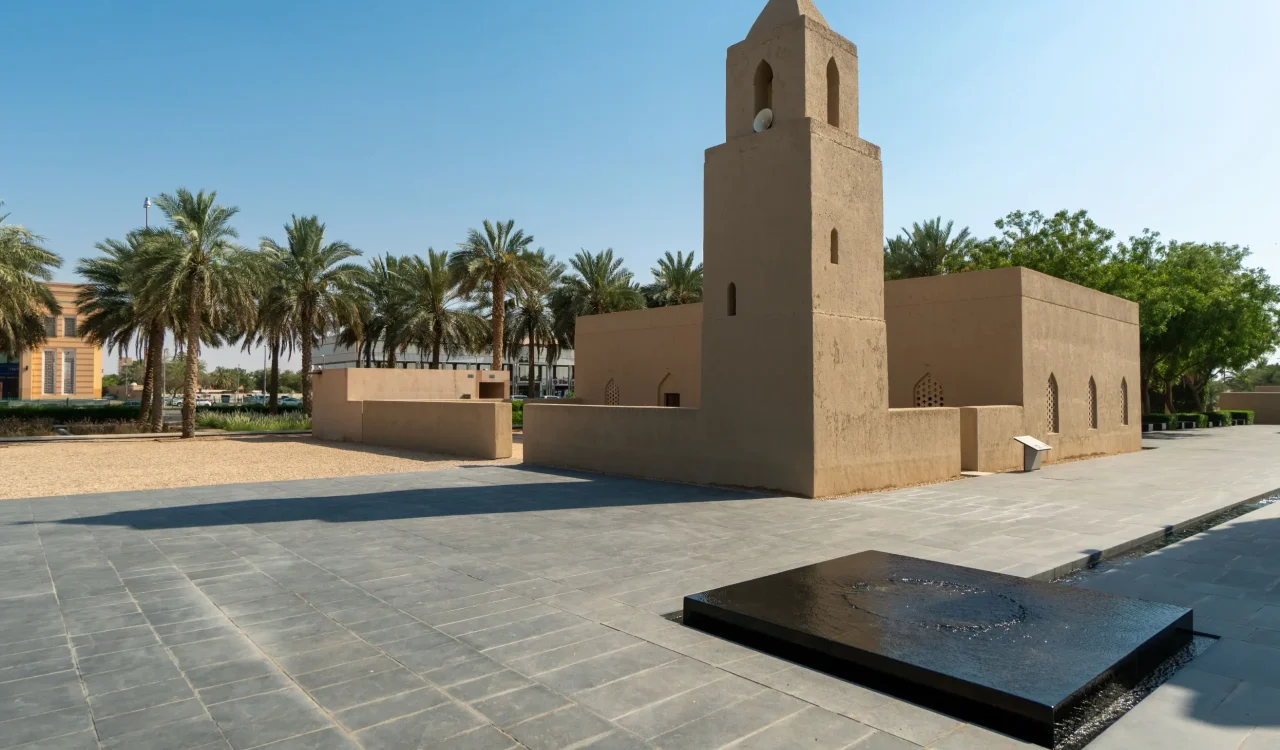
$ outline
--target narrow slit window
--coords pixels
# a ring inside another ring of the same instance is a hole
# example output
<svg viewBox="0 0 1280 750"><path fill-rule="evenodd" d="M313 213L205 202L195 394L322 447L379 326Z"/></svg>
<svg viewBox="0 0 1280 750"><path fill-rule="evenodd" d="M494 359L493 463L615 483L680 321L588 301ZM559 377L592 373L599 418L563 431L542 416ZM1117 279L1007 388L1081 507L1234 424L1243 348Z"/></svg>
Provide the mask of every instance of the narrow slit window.
<svg viewBox="0 0 1280 750"><path fill-rule="evenodd" d="M833 228L830 235L830 260L831 264L839 264L839 235L838 230Z"/></svg>
<svg viewBox="0 0 1280 750"><path fill-rule="evenodd" d="M1059 416L1059 389L1055 376L1051 373L1048 380L1046 394L1046 407L1047 429L1050 434L1055 434L1059 432L1060 423Z"/></svg>
<svg viewBox="0 0 1280 750"><path fill-rule="evenodd" d="M835 127L840 127L840 76L838 67L835 60L830 58L827 68L827 115L828 123Z"/></svg>
<svg viewBox="0 0 1280 750"><path fill-rule="evenodd" d="M1098 429L1098 404L1097 391L1095 379L1091 377L1088 384L1088 404L1091 429Z"/></svg>
<svg viewBox="0 0 1280 750"><path fill-rule="evenodd" d="M727 316L736 316L736 285L733 283L729 283L727 291Z"/></svg>
<svg viewBox="0 0 1280 750"><path fill-rule="evenodd" d="M773 72L768 62L762 60L757 69L754 82L755 92L755 114L766 108L773 109L772 94Z"/></svg>

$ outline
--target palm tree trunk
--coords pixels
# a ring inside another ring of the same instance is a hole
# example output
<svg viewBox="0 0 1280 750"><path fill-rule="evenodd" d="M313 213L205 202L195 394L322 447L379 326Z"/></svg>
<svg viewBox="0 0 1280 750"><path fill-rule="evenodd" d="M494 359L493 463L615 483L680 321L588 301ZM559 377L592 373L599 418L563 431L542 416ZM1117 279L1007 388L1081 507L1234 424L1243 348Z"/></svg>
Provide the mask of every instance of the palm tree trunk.
<svg viewBox="0 0 1280 750"><path fill-rule="evenodd" d="M395 368L397 363L396 350L395 344L388 338L385 343L385 358L386 366L391 369Z"/></svg>
<svg viewBox="0 0 1280 750"><path fill-rule="evenodd" d="M154 370L152 376L152 385L150 419L150 431L155 432L161 431L163 423L164 396L162 382L164 371L164 363L163 359L165 332L165 327L163 323L157 321L153 326L149 336L147 357L149 362L154 363Z"/></svg>
<svg viewBox="0 0 1280 750"><path fill-rule="evenodd" d="M270 346L270 354L271 360L269 380L269 393L268 410L270 414L274 415L278 413L279 395L279 354L280 348L278 335L272 339Z"/></svg>
<svg viewBox="0 0 1280 750"><path fill-rule="evenodd" d="M356 339L354 348L355 354L355 360L354 365L357 370L361 367L362 347L362 341L358 338Z"/></svg>
<svg viewBox="0 0 1280 750"><path fill-rule="evenodd" d="M182 428L182 438L194 438L196 409L195 398L198 385L200 340L202 317L200 306L200 298L193 288L188 304L187 321L186 369L183 387Z"/></svg>
<svg viewBox="0 0 1280 750"><path fill-rule="evenodd" d="M491 368L495 371L502 370L502 354L504 337L506 282L504 275L494 273L492 280L492 353Z"/></svg>
<svg viewBox="0 0 1280 750"><path fill-rule="evenodd" d="M309 416L312 412L312 377L311 373L312 353L312 344L314 316L310 310L303 310L300 335L301 339L302 397L303 412Z"/></svg>
<svg viewBox="0 0 1280 750"><path fill-rule="evenodd" d="M429 368L433 370L440 370L441 354L441 343L442 335L440 331L436 329L432 347L432 357Z"/></svg>
<svg viewBox="0 0 1280 750"><path fill-rule="evenodd" d="M534 399L535 367L536 338L534 331L530 330L528 359L529 363L529 369L526 388L526 398Z"/></svg>
<svg viewBox="0 0 1280 750"><path fill-rule="evenodd" d="M139 417L139 423L150 424L151 402L151 395L155 385L155 361L150 355L151 344L149 340L144 362L143 387L141 398L141 405ZM122 371L122 382L124 386L123 397L127 399L130 388L129 380Z"/></svg>

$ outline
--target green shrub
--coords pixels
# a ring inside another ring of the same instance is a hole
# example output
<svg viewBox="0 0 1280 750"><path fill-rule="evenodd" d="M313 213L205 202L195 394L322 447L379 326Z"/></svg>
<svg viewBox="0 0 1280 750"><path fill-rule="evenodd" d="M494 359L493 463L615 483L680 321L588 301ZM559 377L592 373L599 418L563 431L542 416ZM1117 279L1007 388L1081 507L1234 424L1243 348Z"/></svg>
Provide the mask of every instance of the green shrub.
<svg viewBox="0 0 1280 750"><path fill-rule="evenodd" d="M1230 426L1232 423L1229 417L1224 412L1216 411L1210 411L1205 414L1209 426L1217 427L1224 426Z"/></svg>
<svg viewBox="0 0 1280 750"><path fill-rule="evenodd" d="M269 410L267 404L248 403L244 404L215 404L211 406L203 406L197 407L197 413L207 412L218 413L235 413L268 414ZM279 414L293 413L302 411L301 405L279 405L278 410Z"/></svg>
<svg viewBox="0 0 1280 750"><path fill-rule="evenodd" d="M150 432L149 426L135 420L57 420L46 418L32 418L14 419L0 414L0 437L31 437L56 435L55 425L64 425L72 435L133 434Z"/></svg>
<svg viewBox="0 0 1280 750"><path fill-rule="evenodd" d="M1235 420L1244 419L1246 424L1250 425L1254 424L1254 412L1251 410L1225 410L1221 412L1225 417L1228 424L1234 424Z"/></svg>
<svg viewBox="0 0 1280 750"><path fill-rule="evenodd" d="M1173 426L1181 428L1180 423L1187 422L1191 422L1195 428L1203 428L1208 427L1209 421L1208 415L1201 413L1194 413L1184 412L1171 415L1173 419Z"/></svg>
<svg viewBox="0 0 1280 750"><path fill-rule="evenodd" d="M218 429L230 431L268 431L291 430L311 430L311 419L304 414L295 412L273 415L241 411L223 411L217 413L208 411L197 414L196 423L198 427L206 429Z"/></svg>
<svg viewBox="0 0 1280 750"><path fill-rule="evenodd" d="M55 404L48 406L35 406L31 405L0 407L0 417L17 420L26 419L48 419L59 423L68 422L103 422L137 420L140 415L140 406L115 405L78 407Z"/></svg>
<svg viewBox="0 0 1280 750"><path fill-rule="evenodd" d="M1161 413L1147 414L1142 416L1142 423L1145 425L1162 425L1167 428L1173 423L1172 419L1173 415Z"/></svg>
<svg viewBox="0 0 1280 750"><path fill-rule="evenodd" d="M511 401L512 413L512 423L513 427L523 427L523 401Z"/></svg>

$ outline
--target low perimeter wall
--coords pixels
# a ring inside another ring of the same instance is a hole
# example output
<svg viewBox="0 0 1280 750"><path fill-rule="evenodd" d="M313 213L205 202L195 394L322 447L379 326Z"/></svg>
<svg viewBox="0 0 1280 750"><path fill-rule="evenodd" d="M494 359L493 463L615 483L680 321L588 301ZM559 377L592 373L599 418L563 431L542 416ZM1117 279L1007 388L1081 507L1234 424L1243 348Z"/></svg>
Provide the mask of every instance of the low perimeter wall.
<svg viewBox="0 0 1280 750"><path fill-rule="evenodd" d="M427 452L443 453L487 459L509 458L512 454L511 403L503 401L363 401L362 443Z"/></svg>
<svg viewBox="0 0 1280 750"><path fill-rule="evenodd" d="M1226 392L1219 395L1218 400L1218 410L1252 410L1255 414L1255 423L1273 425L1280 424L1280 391L1265 391L1260 389L1256 392Z"/></svg>
<svg viewBox="0 0 1280 750"><path fill-rule="evenodd" d="M960 407L961 447L961 467L966 471L1000 472L1020 469L1022 465L1022 447L1012 437L1024 434L1024 410L1021 405Z"/></svg>
<svg viewBox="0 0 1280 750"><path fill-rule="evenodd" d="M710 467L699 456L698 410L685 408L604 406L544 402L526 402L524 409L524 463L684 482L707 483L711 481Z"/></svg>

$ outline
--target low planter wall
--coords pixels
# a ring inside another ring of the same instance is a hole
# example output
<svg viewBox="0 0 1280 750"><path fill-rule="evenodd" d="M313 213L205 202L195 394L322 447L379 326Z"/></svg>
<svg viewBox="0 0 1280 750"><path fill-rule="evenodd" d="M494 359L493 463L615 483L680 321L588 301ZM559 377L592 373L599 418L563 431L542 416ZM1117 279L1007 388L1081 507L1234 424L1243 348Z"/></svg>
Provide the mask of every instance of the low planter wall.
<svg viewBox="0 0 1280 750"><path fill-rule="evenodd" d="M511 405L503 401L450 400L446 401L367 401L350 403L363 405L360 443L486 459L510 458L512 454Z"/></svg>

